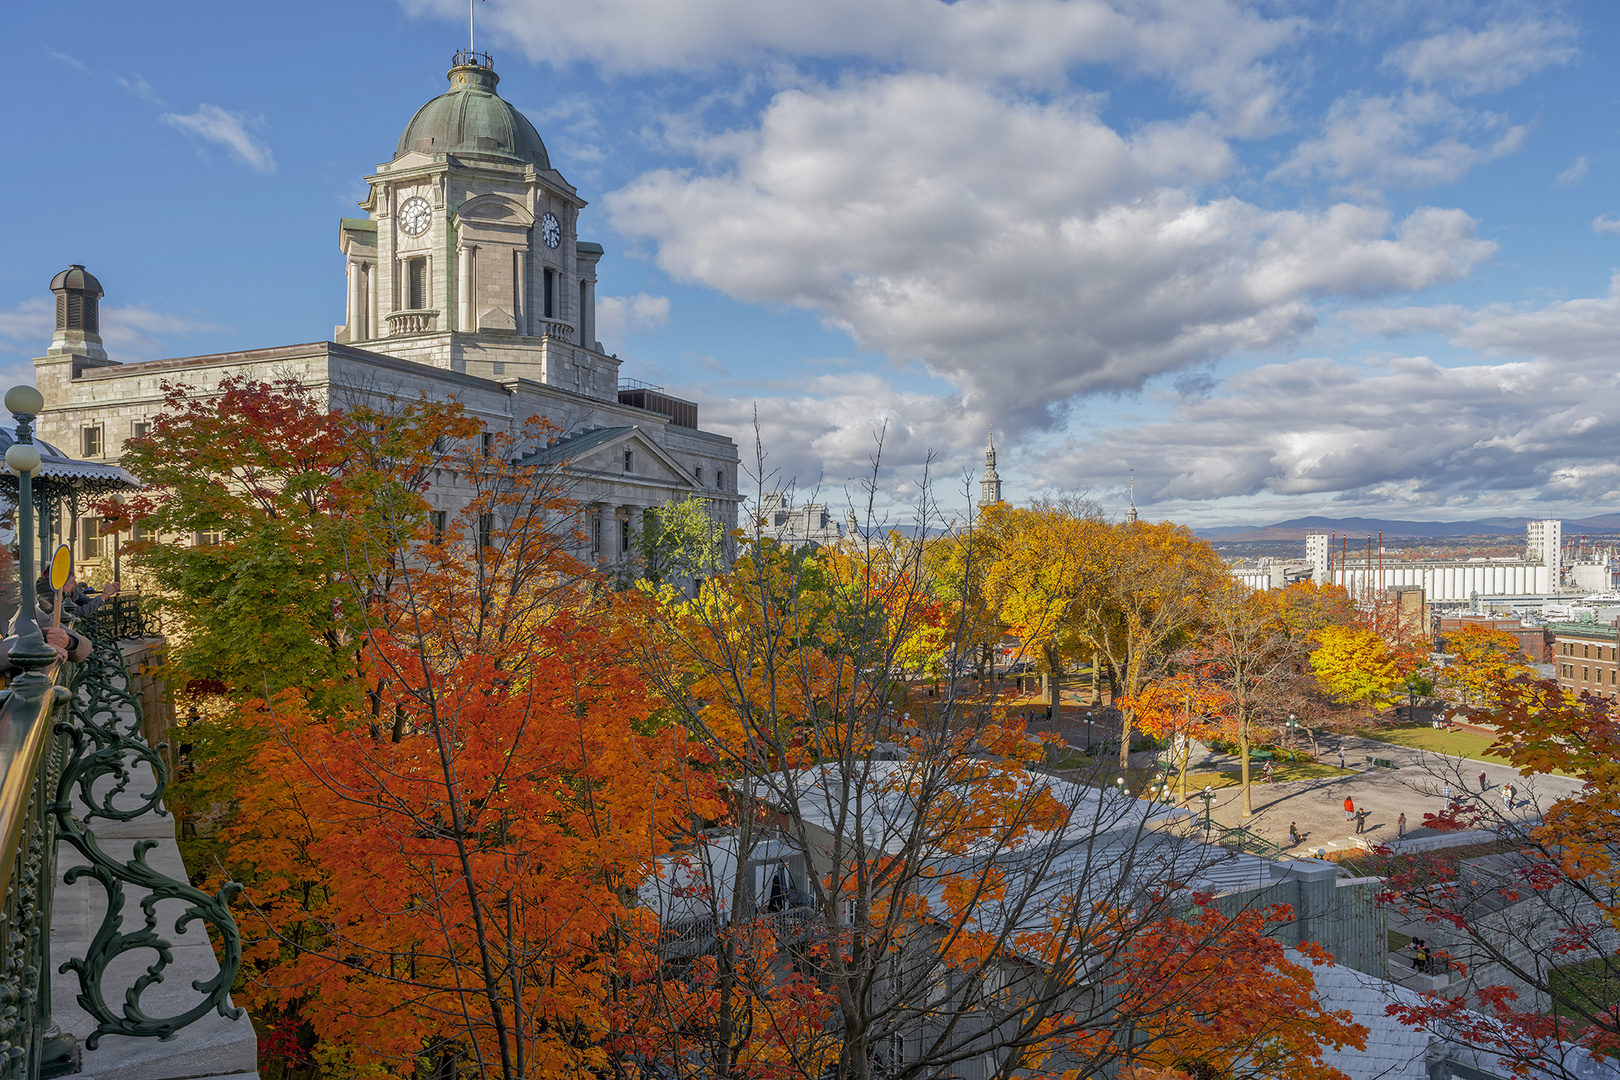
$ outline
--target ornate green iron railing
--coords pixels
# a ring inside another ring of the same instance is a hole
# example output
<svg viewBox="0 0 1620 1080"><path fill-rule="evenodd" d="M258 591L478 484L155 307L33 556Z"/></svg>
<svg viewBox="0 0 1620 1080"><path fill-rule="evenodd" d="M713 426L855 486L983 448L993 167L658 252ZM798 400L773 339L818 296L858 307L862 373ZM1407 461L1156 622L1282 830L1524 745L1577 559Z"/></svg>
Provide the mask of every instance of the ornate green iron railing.
<svg viewBox="0 0 1620 1080"><path fill-rule="evenodd" d="M105 890L106 911L83 956L69 957L57 970L77 974L80 1006L97 1025L83 1035L86 1048L94 1050L104 1035L168 1037L213 1011L231 1020L243 1016L227 996L241 962L241 940L228 903L240 886L229 884L213 895L162 874L146 862L157 840L137 840L132 857L123 861L105 852L88 824L98 819L123 823L151 813L161 814L167 779L162 757L142 739L142 713L119 645L121 605L107 607L78 627L94 643L89 657L79 664L59 663L37 621L33 604L23 602L9 646L10 664L21 671L0 694L0 1080L32 1080L75 1072L79 1056L77 1040L52 1021L50 934L55 886L90 877ZM201 1000L177 1014L152 1017L143 1006L143 995L174 961L173 945L159 933L157 907L167 900L185 905L173 927L177 936L199 920L208 926L220 957L215 977L191 983ZM18 419L17 436L4 458L18 483L19 586L32 586L35 572L31 473L40 467L30 427L43 402L32 386L8 391L4 405ZM115 1009L108 1001L109 964L138 949L158 957L133 983L121 987L122 1005ZM58 877L58 842L65 842L83 861ZM131 890L137 891L142 926L126 931L124 921ZM131 792L142 763L151 768L152 791Z"/></svg>
<svg viewBox="0 0 1620 1080"><path fill-rule="evenodd" d="M94 820L129 821L148 813L161 813L167 778L161 756L140 737L141 714L110 619L96 617L84 626L95 646L84 663L59 665L57 681L24 675L0 695L0 926L8 928L0 942L0 1080L58 1076L75 1070L76 1040L53 1025L50 1003L50 931L53 892L58 878L57 841L65 841L84 862L65 869L62 882L93 878L106 892L106 911L85 955L65 959L58 970L78 974L78 1003L96 1023L83 1042L92 1051L106 1034L165 1038L213 1011L233 1020L243 1014L227 997L241 960L240 938L228 905L239 886L231 883L212 895L161 874L145 861L156 840L139 840L130 859L116 859L101 848L90 825ZM151 1016L141 998L173 961L172 945L159 931L156 905L170 899L186 905L173 927L176 934L198 920L207 923L221 955L217 976L191 984L200 996L195 1005L175 1015ZM109 966L125 953L149 949L157 958L132 985L106 986ZM156 781L150 792L132 792L137 763L148 764ZM124 926L131 889L141 892L137 905L141 925L131 930Z"/></svg>

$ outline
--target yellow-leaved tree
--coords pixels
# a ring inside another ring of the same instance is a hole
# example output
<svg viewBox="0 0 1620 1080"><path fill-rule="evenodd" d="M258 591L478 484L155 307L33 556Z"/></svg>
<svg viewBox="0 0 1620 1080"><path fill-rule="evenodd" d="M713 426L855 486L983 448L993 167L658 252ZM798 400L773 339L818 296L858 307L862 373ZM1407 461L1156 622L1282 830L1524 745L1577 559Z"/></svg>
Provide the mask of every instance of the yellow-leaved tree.
<svg viewBox="0 0 1620 1080"><path fill-rule="evenodd" d="M1404 689L1406 677L1413 668L1410 658L1392 649L1384 639L1373 630L1352 626L1332 625L1321 628L1317 635L1319 645L1310 655L1311 666L1324 689L1341 702L1383 708L1396 703Z"/></svg>

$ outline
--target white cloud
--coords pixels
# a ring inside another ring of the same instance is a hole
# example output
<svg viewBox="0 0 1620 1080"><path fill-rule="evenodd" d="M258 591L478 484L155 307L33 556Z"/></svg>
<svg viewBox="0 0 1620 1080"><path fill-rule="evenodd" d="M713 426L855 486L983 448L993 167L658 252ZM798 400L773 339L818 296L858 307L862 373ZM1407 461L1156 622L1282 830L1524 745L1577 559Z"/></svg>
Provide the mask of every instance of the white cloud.
<svg viewBox="0 0 1620 1080"><path fill-rule="evenodd" d="M744 470L751 478L759 471L752 436L757 418L760 448L765 454L765 488L794 486L802 497L818 488L837 516L848 506L848 493L872 476L874 456L881 452L880 487L886 503L904 503L916 495L916 486L933 455L950 466L936 464L935 479L945 487L937 493L943 498L960 475L953 468L984 444L985 420L965 407L961 397L895 389L875 374L856 371L834 371L772 383L761 388L765 393L728 397L710 392L697 394L705 427L738 433Z"/></svg>
<svg viewBox="0 0 1620 1080"><path fill-rule="evenodd" d="M1292 340L1315 324L1315 297L1407 292L1462 276L1494 250L1462 211L1422 208L1398 223L1383 209L1343 204L1312 212L1263 209L1231 197L1202 201L1182 185L1223 177L1233 166L1230 150L1198 123L1159 126L1126 138L1102 123L1084 100L1030 101L927 74L901 74L779 93L754 129L715 137L703 148L712 164L706 172L655 169L603 200L620 232L656 243L658 265L678 280L701 282L742 300L803 307L897 361L917 359L962 391L971 409L999 422L1047 425L1052 410L1079 393L1132 390L1149 377L1241 350L1269 348Z"/></svg>
<svg viewBox="0 0 1620 1080"><path fill-rule="evenodd" d="M166 107L167 104L145 77L137 73L128 77L120 76L114 76L116 82L132 95L159 107Z"/></svg>
<svg viewBox="0 0 1620 1080"><path fill-rule="evenodd" d="M1354 308L1337 312L1338 318L1360 332L1390 336L1398 336L1416 332L1439 333L1454 333L1461 327L1467 310L1459 305L1438 305L1434 306L1410 306L1394 308Z"/></svg>
<svg viewBox="0 0 1620 1080"><path fill-rule="evenodd" d="M1409 91L1399 96L1348 95L1333 102L1318 137L1300 143L1283 163L1273 170L1269 178L1298 182L1317 176L1348 185L1353 190L1427 186L1457 181L1478 165L1520 150L1528 132L1525 126L1511 126L1500 114L1465 111L1438 93ZM1475 142L1468 135L1483 136Z"/></svg>
<svg viewBox="0 0 1620 1080"><path fill-rule="evenodd" d="M101 334L109 354L115 359L133 360L156 357L173 348L173 340L201 333L222 331L226 328L215 324L135 305L111 306L100 307ZM55 326L55 307L51 299L36 296L0 312L0 346L31 355L42 354L49 345Z"/></svg>
<svg viewBox="0 0 1620 1080"><path fill-rule="evenodd" d="M773 0L612 0L583 6L564 0L535 0L522 4L490 5L480 24L518 44L533 61L557 64L585 60L619 71L686 70L758 62L771 57L864 60L969 76L1060 83L1077 64L1101 63L1164 80L1212 110L1232 130L1253 133L1274 129L1287 92L1271 58L1302 35L1307 23L1300 17L1268 18L1237 0L960 0ZM459 0L400 0L407 12L458 20L466 18Z"/></svg>
<svg viewBox="0 0 1620 1080"><path fill-rule="evenodd" d="M1401 45L1388 54L1384 63L1399 68L1411 81L1427 85L1443 85L1460 94L1475 94L1501 90L1515 85L1546 67L1570 63L1578 57L1575 26L1563 20L1551 17L1528 17L1514 21L1495 21L1479 31L1456 27L1435 35Z"/></svg>
<svg viewBox="0 0 1620 1080"><path fill-rule="evenodd" d="M55 315L53 301L40 297L36 297L23 301L10 309L0 310L0 341L26 346L35 346L42 350L48 343L53 332Z"/></svg>
<svg viewBox="0 0 1620 1080"><path fill-rule="evenodd" d="M248 128L261 129L266 125L263 118L232 112L210 104L201 104L195 112L188 114L164 114L160 119L198 140L222 146L242 164L261 172L273 172L275 165L273 153L267 145L250 132Z"/></svg>
<svg viewBox="0 0 1620 1080"><path fill-rule="evenodd" d="M89 73L89 68L81 61L69 55L57 51L46 46L44 51L51 59L84 73Z"/></svg>
<svg viewBox="0 0 1620 1080"><path fill-rule="evenodd" d="M1592 228L1594 232L1599 233L1620 234L1620 220L1600 213L1592 222Z"/></svg>
<svg viewBox="0 0 1620 1080"><path fill-rule="evenodd" d="M1620 497L1620 469L1607 467L1593 449L1620 442L1620 373L1609 362L1620 327L1620 275L1607 295L1533 307L1493 306L1465 314L1452 307L1437 309L1436 330L1445 322L1455 326L1454 344L1501 362L1445 367L1420 356L1364 365L1314 357L1237 372L1213 394L1193 400L1157 395L1152 410L1164 418L1144 425L1104 429L1036 462L1039 479L1057 486L1083 463L1098 481L1120 483L1125 462L1137 469L1138 501L1167 503L1274 496L1333 496L1338 505L1445 507L1458 511L1551 500L1597 508ZM1404 317L1414 322L1419 309L1406 309Z"/></svg>
<svg viewBox="0 0 1620 1080"><path fill-rule="evenodd" d="M621 347L627 335L652 333L667 327L671 304L667 297L653 296L642 291L630 296L601 296L597 298L596 317L597 335L611 352Z"/></svg>
<svg viewBox="0 0 1620 1080"><path fill-rule="evenodd" d="M1583 155L1578 157L1570 166L1558 175L1554 182L1554 186L1559 187L1574 186L1585 178L1589 170L1588 158Z"/></svg>

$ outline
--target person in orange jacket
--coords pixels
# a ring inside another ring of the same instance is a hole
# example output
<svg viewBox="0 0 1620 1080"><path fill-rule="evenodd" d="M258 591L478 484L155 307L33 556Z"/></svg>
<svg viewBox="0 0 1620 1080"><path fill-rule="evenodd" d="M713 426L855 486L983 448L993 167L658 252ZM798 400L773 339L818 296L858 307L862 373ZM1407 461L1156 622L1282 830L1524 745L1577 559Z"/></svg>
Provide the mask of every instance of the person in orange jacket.
<svg viewBox="0 0 1620 1080"><path fill-rule="evenodd" d="M1343 805L1347 822L1353 819L1355 814L1355 805L1352 797L1347 796L1344 801Z"/></svg>

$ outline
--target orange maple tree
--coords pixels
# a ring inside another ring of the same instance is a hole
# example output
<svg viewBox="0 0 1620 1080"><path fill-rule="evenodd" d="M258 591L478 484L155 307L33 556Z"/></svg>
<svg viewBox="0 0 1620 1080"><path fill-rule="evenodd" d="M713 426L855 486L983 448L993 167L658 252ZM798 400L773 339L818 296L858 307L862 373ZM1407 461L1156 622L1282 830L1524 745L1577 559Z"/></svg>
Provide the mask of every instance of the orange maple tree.
<svg viewBox="0 0 1620 1080"><path fill-rule="evenodd" d="M1343 1072L1323 1062L1324 1047L1364 1049L1368 1031L1346 1010L1330 1010L1318 999L1311 969L1330 963L1332 958L1312 942L1301 943L1292 959L1270 931L1294 918L1287 904L1228 914L1211 905L1210 895L1196 895L1193 900L1202 907L1191 918L1161 920L1134 936L1111 983L1119 1003L1122 1074L1135 1080L1161 1077L1188 1080L1214 1076L1266 1080L1347 1080Z"/></svg>
<svg viewBox="0 0 1620 1080"><path fill-rule="evenodd" d="M1391 1009L1404 1021L1459 1044L1497 1054L1504 1069L1520 1076L1545 1076L1567 1080L1599 1074L1620 1056L1620 1007L1613 988L1620 985L1620 964L1612 946L1620 926L1620 860L1620 723L1612 700L1568 693L1552 681L1521 679L1493 685L1491 702L1470 710L1473 721L1494 725L1499 735L1490 752L1504 756L1526 775L1562 772L1583 782L1576 792L1544 804L1536 800L1533 789L1518 793L1540 822L1517 819L1492 797L1466 795L1441 814L1427 816L1424 823L1444 828L1492 828L1517 841L1512 851L1470 864L1466 875L1457 863L1432 858L1399 867L1387 877L1382 901L1409 921L1423 923L1435 952L1452 974L1452 993L1426 994L1420 1003ZM1610 1060L1595 1069L1592 1058Z"/></svg>
<svg viewBox="0 0 1620 1080"><path fill-rule="evenodd" d="M1121 698L1120 706L1134 710L1138 726L1146 733L1171 744L1173 757L1179 776L1179 798L1184 802L1188 799L1187 778L1192 740L1205 737L1219 730L1220 719L1229 709L1230 697L1218 683L1196 669L1190 669L1159 679L1134 696Z"/></svg>

